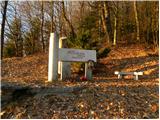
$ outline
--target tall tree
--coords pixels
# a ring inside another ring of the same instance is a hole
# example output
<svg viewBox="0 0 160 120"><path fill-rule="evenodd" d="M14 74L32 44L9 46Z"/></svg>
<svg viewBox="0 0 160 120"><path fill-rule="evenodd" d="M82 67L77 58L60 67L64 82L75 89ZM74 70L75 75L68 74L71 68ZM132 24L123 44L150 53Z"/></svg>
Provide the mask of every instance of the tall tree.
<svg viewBox="0 0 160 120"><path fill-rule="evenodd" d="M44 4L42 0L41 2L41 39L43 52L45 52L45 45L43 36L43 32L44 20Z"/></svg>
<svg viewBox="0 0 160 120"><path fill-rule="evenodd" d="M15 17L11 24L10 26L9 24L10 31L11 32L7 33L7 36L10 42L14 43L14 46L15 56L20 57L23 55L23 46L22 33L22 29L21 31L22 27L21 20L22 19L18 18Z"/></svg>
<svg viewBox="0 0 160 120"><path fill-rule="evenodd" d="M105 1L104 4L105 16L107 28L107 31L109 35L110 40L113 38L112 35L113 37L112 32L111 20L110 7L111 6L110 3L112 2ZM110 42L110 41L109 40L109 42Z"/></svg>
<svg viewBox="0 0 160 120"><path fill-rule="evenodd" d="M135 16L136 26L136 38L138 42L140 39L140 34L139 21L137 11L137 4L136 3L138 2L134 1L133 3Z"/></svg>
<svg viewBox="0 0 160 120"><path fill-rule="evenodd" d="M114 30L113 41L113 45L116 45L117 39L117 23L118 19L117 21L118 17L118 3L117 2L113 2L113 6L114 16Z"/></svg>
<svg viewBox="0 0 160 120"><path fill-rule="evenodd" d="M8 13L8 15L12 15L13 18L9 20L10 19L6 19L7 24L9 29L9 31L6 31L6 36L9 40L10 42L14 43L14 50L15 56L20 57L24 56L23 55L23 45L22 30L22 20L19 13L18 8L18 3L16 2L12 3L14 4L10 4L10 8L12 8L11 12L12 10L12 13Z"/></svg>
<svg viewBox="0 0 160 120"><path fill-rule="evenodd" d="M51 32L54 32L54 26L55 28L54 20L53 16L54 18L54 1L51 1L51 6L50 10L51 10L50 14L51 20Z"/></svg>
<svg viewBox="0 0 160 120"><path fill-rule="evenodd" d="M114 32L113 45L116 45L117 37L117 16L115 14L114 23Z"/></svg>
<svg viewBox="0 0 160 120"><path fill-rule="evenodd" d="M105 2L107 1L103 2L98 3L100 4L100 8L101 14L102 25L104 32L105 36L104 37L105 41L103 42L110 43L110 38L109 31L111 30L111 26L109 25L111 25L110 21L110 17L108 9L108 5L106 4L109 4Z"/></svg>
<svg viewBox="0 0 160 120"><path fill-rule="evenodd" d="M5 1L4 4L2 16L3 16L2 21L1 35L1 60L3 57L3 53L4 39L4 35L5 25L6 17L7 9L8 1Z"/></svg>
<svg viewBox="0 0 160 120"><path fill-rule="evenodd" d="M60 2L62 3L62 13L63 17L67 23L71 31L71 32L73 39L76 35L75 30L74 32L74 28L72 24L68 18L67 17L65 8L64 1Z"/></svg>

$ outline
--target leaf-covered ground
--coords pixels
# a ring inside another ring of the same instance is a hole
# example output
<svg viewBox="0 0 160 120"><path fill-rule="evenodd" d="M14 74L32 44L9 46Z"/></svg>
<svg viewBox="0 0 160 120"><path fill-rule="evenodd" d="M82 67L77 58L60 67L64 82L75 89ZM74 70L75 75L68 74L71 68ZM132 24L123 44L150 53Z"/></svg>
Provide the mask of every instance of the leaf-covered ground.
<svg viewBox="0 0 160 120"><path fill-rule="evenodd" d="M93 72L94 76L94 80L90 81L82 81L68 80L51 83L47 83L48 59L48 54L41 54L29 56L22 58L7 58L2 61L2 82L13 83L22 86L31 86L37 89L52 88L56 87L60 88L67 87L80 87L85 86L81 89L69 92L52 92L48 95L49 91L41 92L37 95L29 95L21 97L18 97L11 102L4 106L1 112L1 118L40 118L38 119L47 118L102 118L106 119L113 118L111 119L118 118L158 118L159 116L159 65L158 56L154 55L151 50L143 46L137 45L129 45L131 46L121 47L121 46L113 48L107 57L98 60L96 64ZM132 76L127 76L123 79L117 79L117 75L114 75L114 71L143 71L144 75L139 77L139 80L134 80Z"/></svg>

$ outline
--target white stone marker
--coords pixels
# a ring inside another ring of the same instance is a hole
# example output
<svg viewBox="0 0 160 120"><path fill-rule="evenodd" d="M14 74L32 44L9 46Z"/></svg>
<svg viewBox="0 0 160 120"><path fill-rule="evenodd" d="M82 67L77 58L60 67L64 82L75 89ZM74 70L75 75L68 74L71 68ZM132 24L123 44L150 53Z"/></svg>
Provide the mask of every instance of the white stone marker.
<svg viewBox="0 0 160 120"><path fill-rule="evenodd" d="M60 61L64 61L67 62L67 61L71 62L75 61L73 62L89 62L87 61L91 60L95 62L97 61L96 58L96 50L86 50L78 49L74 49L60 48L59 51L59 59Z"/></svg>
<svg viewBox="0 0 160 120"><path fill-rule="evenodd" d="M89 80L93 79L92 78L92 67L91 63L96 62L96 51L94 50L88 50L74 49L60 48L58 48L63 46L60 46L59 47L59 41L58 37L56 33L51 33L50 37L49 50L49 54L48 71L48 81L50 82L54 80L58 80L58 61L62 61L64 63L65 61L65 64L61 64L60 70L61 76L61 80L65 77L67 76L65 75L70 75L69 68L70 70L70 63L68 64L67 62L85 62L85 77ZM60 43L62 45L62 40Z"/></svg>
<svg viewBox="0 0 160 120"><path fill-rule="evenodd" d="M92 78L92 66L94 66L90 64L92 63L93 65L93 62L96 62L96 51L94 50L86 50L76 49L72 49L60 48L59 51L59 59L60 61L71 62L85 62L85 77L89 80L93 79Z"/></svg>
<svg viewBox="0 0 160 120"><path fill-rule="evenodd" d="M48 70L48 81L50 82L54 80L58 80L58 55L59 51L58 53L59 46L58 37L56 33L52 33L50 34L49 49L49 55Z"/></svg>

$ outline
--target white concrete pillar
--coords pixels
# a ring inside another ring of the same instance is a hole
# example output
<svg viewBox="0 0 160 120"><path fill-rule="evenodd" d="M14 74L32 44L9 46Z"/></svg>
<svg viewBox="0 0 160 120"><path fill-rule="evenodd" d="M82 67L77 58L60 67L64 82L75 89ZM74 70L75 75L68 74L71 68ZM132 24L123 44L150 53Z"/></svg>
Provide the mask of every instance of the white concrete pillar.
<svg viewBox="0 0 160 120"><path fill-rule="evenodd" d="M62 67L62 62L60 61L58 61L58 74L62 75L61 74L61 70L62 68L61 65ZM62 39L59 39L59 48L62 48Z"/></svg>
<svg viewBox="0 0 160 120"><path fill-rule="evenodd" d="M50 34L49 49L49 55L48 70L48 81L50 82L54 80L58 80L58 52L59 46L58 48L59 44L59 41L57 40L59 40L57 35L56 33L52 33Z"/></svg>
<svg viewBox="0 0 160 120"><path fill-rule="evenodd" d="M69 62L63 62L59 61L58 66L58 72L60 75L60 80L62 80L66 78L71 76L71 63ZM59 40L59 48L65 48L66 40L65 42L66 38L67 37L61 37Z"/></svg>

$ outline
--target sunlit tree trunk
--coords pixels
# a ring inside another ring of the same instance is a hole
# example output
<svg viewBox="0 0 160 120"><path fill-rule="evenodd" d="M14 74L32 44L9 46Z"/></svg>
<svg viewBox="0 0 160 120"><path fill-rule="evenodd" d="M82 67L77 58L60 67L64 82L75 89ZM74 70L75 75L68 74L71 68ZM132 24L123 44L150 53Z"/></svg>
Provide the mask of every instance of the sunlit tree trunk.
<svg viewBox="0 0 160 120"><path fill-rule="evenodd" d="M110 41L109 34L107 28L107 23L106 19L108 14L104 6L106 6L104 4L106 3L101 4L100 2L101 6L101 9L100 7L101 11L101 14L102 24L105 35L105 39L106 41L105 42L109 43Z"/></svg>
<svg viewBox="0 0 160 120"><path fill-rule="evenodd" d="M136 23L136 38L138 42L140 39L140 34L139 25L139 21L137 11L137 6L136 1L133 2L134 8L135 17Z"/></svg>
<svg viewBox="0 0 160 120"><path fill-rule="evenodd" d="M117 28L118 16L119 12L118 11L118 3L117 2L113 2L114 6L113 8L114 16L114 27L113 40L113 45L116 45L117 43Z"/></svg>
<svg viewBox="0 0 160 120"><path fill-rule="evenodd" d="M2 26L1 31L1 60L3 57L3 52L4 38L4 31L5 27L6 15L7 9L8 1L5 1L3 10L3 14L2 23L1 28Z"/></svg>
<svg viewBox="0 0 160 120"><path fill-rule="evenodd" d="M105 34L107 31L106 23L105 20L104 11L103 8L101 14L102 24L104 32Z"/></svg>
<svg viewBox="0 0 160 120"><path fill-rule="evenodd" d="M113 45L116 45L117 33L117 17L115 15L114 22L114 34Z"/></svg>

